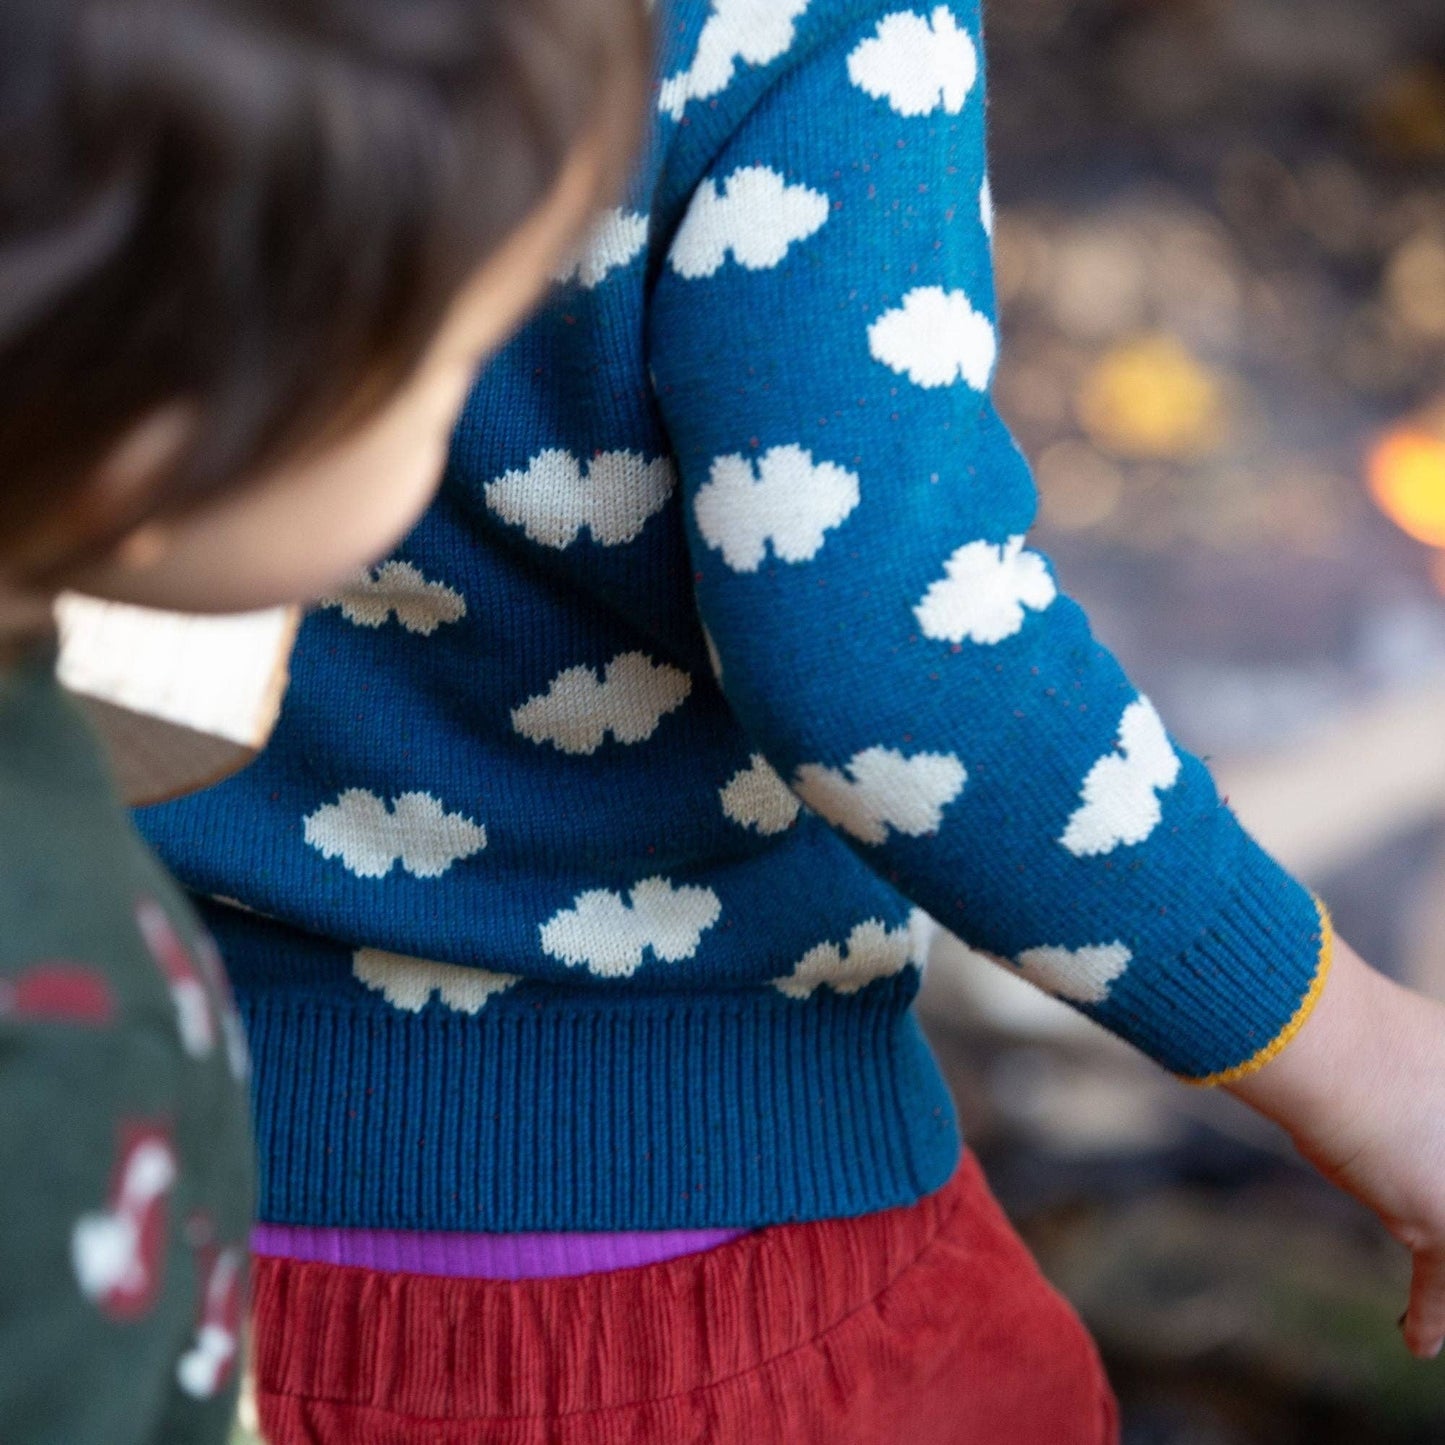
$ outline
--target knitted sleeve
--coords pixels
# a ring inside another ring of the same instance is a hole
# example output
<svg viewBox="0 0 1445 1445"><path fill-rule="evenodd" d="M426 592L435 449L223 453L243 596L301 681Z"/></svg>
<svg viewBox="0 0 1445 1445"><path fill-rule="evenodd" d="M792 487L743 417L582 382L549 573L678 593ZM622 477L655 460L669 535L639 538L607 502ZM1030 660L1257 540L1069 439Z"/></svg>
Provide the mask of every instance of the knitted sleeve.
<svg viewBox="0 0 1445 1445"><path fill-rule="evenodd" d="M989 399L997 348L977 4L956 0L922 12L876 5L795 55L716 150L670 239L653 288L647 336L653 385L682 476L698 604L725 697L761 751L810 808L838 829L871 867L961 937L1196 1082L1227 1082L1272 1058L1306 1018L1329 967L1330 921L1323 905L1255 843L1220 798L1204 763L1179 747L1058 585L1051 561L1028 543L1038 501L1029 470Z"/></svg>

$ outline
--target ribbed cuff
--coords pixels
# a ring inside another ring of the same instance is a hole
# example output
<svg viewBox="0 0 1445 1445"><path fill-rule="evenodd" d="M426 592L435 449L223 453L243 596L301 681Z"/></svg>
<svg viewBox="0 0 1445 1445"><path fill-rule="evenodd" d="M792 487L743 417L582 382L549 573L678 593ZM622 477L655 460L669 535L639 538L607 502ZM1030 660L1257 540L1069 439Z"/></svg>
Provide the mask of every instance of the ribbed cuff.
<svg viewBox="0 0 1445 1445"><path fill-rule="evenodd" d="M1287 872L1249 836L1243 833L1228 892L1211 925L1178 957L1135 964L1121 976L1108 1001L1092 1012L1097 1019L1185 1080L1202 1086L1232 1082L1269 1062L1297 1034L1321 994L1331 961L1333 932L1326 905Z"/></svg>
<svg viewBox="0 0 1445 1445"><path fill-rule="evenodd" d="M1276 1057L1294 1038L1313 1011L1323 991L1333 959L1334 930L1332 920L1326 906L1317 895L1313 895L1320 921L1321 938L1314 975L1304 996L1284 1027L1273 1039L1241 1063L1202 1077L1194 1078L1183 1076L1185 1082L1198 1087L1215 1086L1233 1083L1255 1072Z"/></svg>

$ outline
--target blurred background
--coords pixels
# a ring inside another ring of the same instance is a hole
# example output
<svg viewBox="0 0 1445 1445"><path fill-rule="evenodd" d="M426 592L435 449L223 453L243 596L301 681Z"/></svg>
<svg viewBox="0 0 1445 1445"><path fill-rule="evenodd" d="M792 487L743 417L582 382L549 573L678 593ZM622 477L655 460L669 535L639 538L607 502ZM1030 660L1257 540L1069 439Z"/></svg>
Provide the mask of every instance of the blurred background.
<svg viewBox="0 0 1445 1445"><path fill-rule="evenodd" d="M1231 804L1259 839L1330 903L1341 934L1381 969L1445 999L1445 3L1437 0L986 0L998 275L1004 336L999 403L1036 468L1042 507L1034 539L1182 744L1207 758ZM1225 1095L1181 1087L1056 1004L943 939L929 962L924 1013L971 1137L1015 1222L1098 1336L1123 1404L1127 1445L1318 1445L1445 1441L1445 1366L1413 1363L1395 1331L1408 1277L1405 1257L1368 1216L1295 1163L1284 1140Z"/></svg>
<svg viewBox="0 0 1445 1445"><path fill-rule="evenodd" d="M1341 934L1383 970L1445 999L1445 0L986 0L998 278L1004 334L999 403L1036 468L1042 508L1034 539L1182 744L1205 757L1247 827L1330 903ZM1015 1222L1098 1336L1123 1406L1126 1445L1432 1445L1445 1441L1445 1366L1413 1363L1395 1330L1408 1276L1405 1258L1368 1216L1295 1163L1285 1141L1223 1094L1185 1089L1069 1011L941 938L923 990L925 1023L950 1075L966 1130Z"/></svg>

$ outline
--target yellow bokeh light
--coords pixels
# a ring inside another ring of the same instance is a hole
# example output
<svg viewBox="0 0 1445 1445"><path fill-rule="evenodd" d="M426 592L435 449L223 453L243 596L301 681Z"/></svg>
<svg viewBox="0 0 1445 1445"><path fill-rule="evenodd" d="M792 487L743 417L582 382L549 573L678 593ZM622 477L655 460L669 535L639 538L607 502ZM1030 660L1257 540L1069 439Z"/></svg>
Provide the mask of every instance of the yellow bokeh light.
<svg viewBox="0 0 1445 1445"><path fill-rule="evenodd" d="M1116 456L1137 459L1191 460L1217 447L1224 429L1224 402L1220 382L1177 339L1163 334L1138 337L1111 349L1092 367L1080 386L1077 402L1078 417L1095 445Z"/></svg>
<svg viewBox="0 0 1445 1445"><path fill-rule="evenodd" d="M1417 428L1403 427L1385 434L1371 451L1368 468L1369 489L1378 505L1404 533L1428 545L1445 548L1445 438Z"/></svg>

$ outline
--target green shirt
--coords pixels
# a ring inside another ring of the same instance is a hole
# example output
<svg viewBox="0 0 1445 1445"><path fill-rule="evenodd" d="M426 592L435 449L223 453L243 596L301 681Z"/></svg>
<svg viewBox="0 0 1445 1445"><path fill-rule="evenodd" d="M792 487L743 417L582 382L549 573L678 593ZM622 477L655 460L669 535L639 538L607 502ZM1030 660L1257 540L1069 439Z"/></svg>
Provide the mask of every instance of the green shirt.
<svg viewBox="0 0 1445 1445"><path fill-rule="evenodd" d="M0 1163L0 1441L8 1445L117 1445L226 1440L234 1409L245 1280L245 1242L253 1205L253 1160L245 1087L245 1048L215 951L182 898L133 829L109 780L97 738L54 678L54 650L46 649L0 672Z"/></svg>

